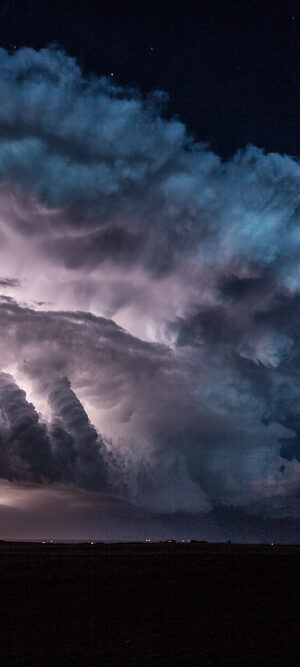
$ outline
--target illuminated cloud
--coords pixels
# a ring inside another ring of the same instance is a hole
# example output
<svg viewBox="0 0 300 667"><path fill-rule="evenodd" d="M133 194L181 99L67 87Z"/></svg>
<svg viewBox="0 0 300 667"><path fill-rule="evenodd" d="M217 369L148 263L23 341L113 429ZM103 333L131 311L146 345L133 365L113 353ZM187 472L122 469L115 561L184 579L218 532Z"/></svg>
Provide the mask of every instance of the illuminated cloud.
<svg viewBox="0 0 300 667"><path fill-rule="evenodd" d="M299 340L300 293L299 162L286 155L270 154L251 146L224 163L206 147L193 142L184 125L175 119L165 120L159 111L166 98L157 92L144 101L139 92L116 86L110 79L84 78L77 64L62 51L22 49L11 56L1 49L0 170L0 260L1 264L0 347L2 370L0 381L1 432L1 476L13 483L60 484L116 497L152 512L204 512L225 508L272 517L297 516L297 487L300 479Z"/></svg>

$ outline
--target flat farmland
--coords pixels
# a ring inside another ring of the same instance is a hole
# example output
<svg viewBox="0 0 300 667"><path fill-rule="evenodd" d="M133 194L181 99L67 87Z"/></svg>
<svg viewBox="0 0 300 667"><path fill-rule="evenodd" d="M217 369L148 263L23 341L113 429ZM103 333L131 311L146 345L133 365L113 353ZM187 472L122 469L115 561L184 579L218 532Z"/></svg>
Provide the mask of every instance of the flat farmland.
<svg viewBox="0 0 300 667"><path fill-rule="evenodd" d="M0 592L1 666L68 665L134 665L138 666L161 665L275 665L299 665L298 653L300 618L300 548L289 546L206 544L80 544L76 545L0 543Z"/></svg>

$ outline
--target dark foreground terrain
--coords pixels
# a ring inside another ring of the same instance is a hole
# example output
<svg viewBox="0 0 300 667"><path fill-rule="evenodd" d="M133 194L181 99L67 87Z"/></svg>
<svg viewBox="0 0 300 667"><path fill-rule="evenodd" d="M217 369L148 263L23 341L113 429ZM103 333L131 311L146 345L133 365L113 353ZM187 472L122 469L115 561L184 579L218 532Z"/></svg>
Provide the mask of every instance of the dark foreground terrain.
<svg viewBox="0 0 300 667"><path fill-rule="evenodd" d="M1 665L33 666L38 665L82 665L86 666L133 665L140 667L152 665L223 665L299 665L298 649L300 630L300 547L196 544L65 545L0 543L0 583Z"/></svg>

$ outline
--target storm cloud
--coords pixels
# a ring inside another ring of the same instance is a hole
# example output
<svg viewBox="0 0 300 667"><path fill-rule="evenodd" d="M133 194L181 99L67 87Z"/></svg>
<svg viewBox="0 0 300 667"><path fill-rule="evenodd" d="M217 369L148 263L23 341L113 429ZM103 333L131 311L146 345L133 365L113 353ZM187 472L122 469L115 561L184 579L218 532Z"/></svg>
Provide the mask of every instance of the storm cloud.
<svg viewBox="0 0 300 667"><path fill-rule="evenodd" d="M13 484L38 484L43 488L83 489L90 493L107 494L144 512L175 513L241 512L264 519L298 518L300 470L300 341L299 330L300 306L300 165L296 159L249 146L224 163L203 144L196 143L181 122L163 115L168 96L158 91L144 99L138 91L117 86L105 78L84 77L77 63L60 49L21 49L12 55L0 50L2 104L0 110L0 254L1 268L0 339L1 477Z"/></svg>

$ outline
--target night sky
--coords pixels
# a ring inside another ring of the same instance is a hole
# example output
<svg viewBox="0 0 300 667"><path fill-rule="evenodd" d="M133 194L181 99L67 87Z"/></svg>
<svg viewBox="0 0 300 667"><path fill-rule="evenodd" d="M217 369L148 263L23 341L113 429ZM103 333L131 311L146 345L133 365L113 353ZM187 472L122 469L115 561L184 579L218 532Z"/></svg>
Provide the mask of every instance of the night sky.
<svg viewBox="0 0 300 667"><path fill-rule="evenodd" d="M4 538L109 539L178 538L293 541L300 541L300 136L299 115L300 15L298 2L86 2L62 2L2 2L0 10L0 358L0 501L1 533Z"/></svg>

